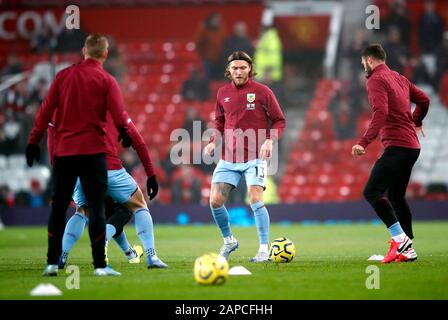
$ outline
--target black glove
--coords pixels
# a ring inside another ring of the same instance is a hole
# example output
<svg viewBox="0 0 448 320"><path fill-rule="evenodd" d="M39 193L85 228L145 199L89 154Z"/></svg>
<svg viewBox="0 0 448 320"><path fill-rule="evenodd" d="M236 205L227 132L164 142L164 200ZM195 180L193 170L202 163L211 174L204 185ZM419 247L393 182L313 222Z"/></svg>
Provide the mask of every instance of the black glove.
<svg viewBox="0 0 448 320"><path fill-rule="evenodd" d="M132 145L132 141L130 137L127 133L126 129L123 127L122 127L118 129L119 134L118 137L118 142L122 141L121 142L121 143L124 148L128 148Z"/></svg>
<svg viewBox="0 0 448 320"><path fill-rule="evenodd" d="M26 148L26 157L27 163L29 167L32 167L34 160L39 161L40 157L40 149L39 145L35 144L28 144Z"/></svg>
<svg viewBox="0 0 448 320"><path fill-rule="evenodd" d="M148 177L147 182L147 192L150 200L151 200L156 197L156 196L158 193L159 186L155 175L151 177Z"/></svg>

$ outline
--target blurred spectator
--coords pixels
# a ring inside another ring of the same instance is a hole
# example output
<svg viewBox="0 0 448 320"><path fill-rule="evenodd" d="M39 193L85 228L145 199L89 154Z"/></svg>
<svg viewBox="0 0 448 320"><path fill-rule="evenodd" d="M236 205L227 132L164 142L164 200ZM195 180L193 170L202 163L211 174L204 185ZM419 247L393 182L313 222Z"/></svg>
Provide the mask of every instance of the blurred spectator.
<svg viewBox="0 0 448 320"><path fill-rule="evenodd" d="M435 6L432 0L427 0L424 5L425 11L420 19L419 28L419 44L423 54L422 59L431 78L435 77L436 71L436 51L442 42L443 37L444 23L443 19L435 10Z"/></svg>
<svg viewBox="0 0 448 320"><path fill-rule="evenodd" d="M197 169L190 165L184 165L179 166L173 173L172 182L172 203L195 204L199 204L201 199L201 190L202 186L201 179L203 178L203 174Z"/></svg>
<svg viewBox="0 0 448 320"><path fill-rule="evenodd" d="M156 150L151 150L151 156L156 176L157 176L158 182L161 187L167 187L169 184L169 179L162 166L159 156L159 152ZM146 184L146 179L145 182Z"/></svg>
<svg viewBox="0 0 448 320"><path fill-rule="evenodd" d="M335 96L332 99L329 106L329 110L332 114L333 118L333 126L336 139L341 140L345 140L354 138L356 134L357 124L357 118L358 114L352 108L350 98L346 89L343 90L339 90Z"/></svg>
<svg viewBox="0 0 448 320"><path fill-rule="evenodd" d="M57 44L56 36L53 32L51 28L44 22L41 27L38 31L33 34L31 41L31 49L33 53L46 53L50 52L54 50Z"/></svg>
<svg viewBox="0 0 448 320"><path fill-rule="evenodd" d="M56 51L62 53L76 52L80 52L84 44L86 38L86 34L80 29L71 29L63 28L57 37L57 42Z"/></svg>
<svg viewBox="0 0 448 320"><path fill-rule="evenodd" d="M280 105L281 106L286 108L286 100L285 98L283 85L281 81L274 81L272 78L272 70L271 68L267 68L264 73L262 79L260 79L260 82L264 84L270 88L274 93Z"/></svg>
<svg viewBox="0 0 448 320"><path fill-rule="evenodd" d="M56 74L61 70L71 65L71 63L66 61L57 62L57 56L53 55L50 61L43 61L39 62L34 65L33 70L28 82L28 86L31 91L38 86L39 86L39 82L46 81L48 87L53 80Z"/></svg>
<svg viewBox="0 0 448 320"><path fill-rule="evenodd" d="M186 116L182 127L189 133L190 139L189 145L190 155L182 155L184 163L193 163L197 169L204 173L210 173L214 170L213 166L207 164L203 161L200 161L200 163L194 163L195 159L195 155L202 155L204 141L202 141L202 136L205 130L207 130L207 122L202 118L200 116L197 111L194 107L189 107L186 112Z"/></svg>
<svg viewBox="0 0 448 320"><path fill-rule="evenodd" d="M27 89L27 84L24 80L11 87L6 90L1 97L0 104L2 107L2 109L6 109L11 111L15 113L16 117L21 117L21 116L25 110L28 99L29 93Z"/></svg>
<svg viewBox="0 0 448 320"><path fill-rule="evenodd" d="M27 105L24 113L20 120L20 131L18 141L18 150L25 150L28 140L29 135L34 125L34 120L38 110L40 107L40 102L34 101L30 101ZM41 151L41 158L40 163L49 163L49 156L47 151L46 153L47 146L45 143Z"/></svg>
<svg viewBox="0 0 448 320"><path fill-rule="evenodd" d="M356 113L357 117L364 112L370 112L370 106L367 97L365 86L366 79L364 70L360 70L357 74L356 79L350 83L350 87L349 91L350 101L351 108L354 113Z"/></svg>
<svg viewBox="0 0 448 320"><path fill-rule="evenodd" d="M386 61L389 68L399 73L403 73L403 70L407 62L408 50L406 46L400 41L401 35L399 29L395 27L390 27L388 33L387 41L384 46L384 49L387 53L387 57Z"/></svg>
<svg viewBox="0 0 448 320"><path fill-rule="evenodd" d="M32 88L30 94L28 103L32 103L36 102L40 105L43 101L46 95L49 86L47 80L44 78L38 80L36 87Z"/></svg>
<svg viewBox="0 0 448 320"><path fill-rule="evenodd" d="M196 48L203 64L205 75L207 81L222 79L224 71L221 59L222 55L223 43L225 39L225 33L220 14L215 12L211 14L204 20L200 26L196 36Z"/></svg>
<svg viewBox="0 0 448 320"><path fill-rule="evenodd" d="M7 61L5 66L1 69L0 74L0 78L4 77L5 76L12 75L23 72L23 65L17 57L16 54L9 54L7 58Z"/></svg>
<svg viewBox="0 0 448 320"><path fill-rule="evenodd" d="M114 76L119 83L121 83L123 76L126 72L126 67L122 58L119 52L115 41L112 37L108 37L109 43L108 54L108 58L104 64L104 69Z"/></svg>
<svg viewBox="0 0 448 320"><path fill-rule="evenodd" d="M11 191L7 185L0 185L0 206L5 206L9 208L15 207L14 206L15 204L15 200L14 195Z"/></svg>
<svg viewBox="0 0 448 320"><path fill-rule="evenodd" d="M0 153L5 155L9 155L15 153L23 152L23 150L20 150L18 143L20 130L20 126L19 122L14 119L14 115L9 109L5 114L5 121L3 125L3 131L1 139L3 140L1 144L1 148Z"/></svg>
<svg viewBox="0 0 448 320"><path fill-rule="evenodd" d="M351 73L353 80L356 80L358 74L358 70L361 68L361 64L360 59L362 52L368 44L366 37L366 33L363 29L359 29L355 32L355 36L348 48L346 55L350 62Z"/></svg>
<svg viewBox="0 0 448 320"><path fill-rule="evenodd" d="M197 100L200 101L204 101L208 99L210 93L209 88L209 82L205 78L201 76L200 72L196 69L193 69L190 74L189 78L183 83L182 92L183 99L187 101L193 101Z"/></svg>
<svg viewBox="0 0 448 320"><path fill-rule="evenodd" d="M420 48L424 54L433 54L442 41L443 34L444 28L444 22L442 17L435 11L435 7L434 2L432 0L428 1L425 1L424 7L425 11L420 19L419 30L419 42Z"/></svg>
<svg viewBox="0 0 448 320"><path fill-rule="evenodd" d="M290 64L286 64L284 68L283 87L284 92L282 96L285 102L285 107L298 108L305 108L308 99L311 91L310 84L307 79L307 76L300 73L298 66Z"/></svg>
<svg viewBox="0 0 448 320"><path fill-rule="evenodd" d="M442 76L448 69L448 31L445 31L443 35L443 40L441 44L436 51L436 72L434 78L434 83L436 90L439 88L439 83L441 80Z"/></svg>
<svg viewBox="0 0 448 320"><path fill-rule="evenodd" d="M446 72L442 75L440 86L439 84L439 93L440 99L443 105L447 108L448 108L448 71L444 71Z"/></svg>
<svg viewBox="0 0 448 320"><path fill-rule="evenodd" d="M426 194L425 199L432 200L447 200L448 198L448 187L446 184L442 183L431 183L427 186L426 190Z"/></svg>
<svg viewBox="0 0 448 320"><path fill-rule="evenodd" d="M44 206L44 191L39 181L34 179L32 179L30 183L31 183L31 190L29 196L29 203L31 207L35 208L39 208Z"/></svg>
<svg viewBox="0 0 448 320"><path fill-rule="evenodd" d="M122 163L123 166L130 175L133 175L133 172L136 167L139 166L140 162L138 157L135 151L130 149L124 149L120 156Z"/></svg>
<svg viewBox="0 0 448 320"><path fill-rule="evenodd" d="M223 52L224 56L224 61L227 61L227 59L233 52L238 51L243 51L247 53L252 58L254 53L254 48L251 40L248 35L246 23L240 21L235 23L234 27L233 34L225 40Z"/></svg>
<svg viewBox="0 0 448 320"><path fill-rule="evenodd" d="M410 74L405 74L413 83L418 84L427 84L431 83L431 78L421 56L417 57L414 57L409 60Z"/></svg>
<svg viewBox="0 0 448 320"><path fill-rule="evenodd" d="M391 29L397 29L401 36L398 40L407 50L410 45L410 37L411 25L408 12L406 8L406 2L403 0L395 0L390 3L391 7L389 13L382 22L382 31L383 29L388 36ZM385 50L387 51L389 56L389 51Z"/></svg>
<svg viewBox="0 0 448 320"><path fill-rule="evenodd" d="M283 58L281 41L277 29L270 25L266 26L263 26L262 33L257 44L254 55L254 60L255 70L257 71L256 80L261 81L264 77L266 72L270 72L273 81L281 81L282 79Z"/></svg>
<svg viewBox="0 0 448 320"><path fill-rule="evenodd" d="M201 141L202 134L206 129L207 123L204 121L202 119L198 114L195 108L193 107L189 107L186 112L186 116L182 127L187 130L189 134L191 139L197 138ZM194 134L196 130L196 135L194 135Z"/></svg>

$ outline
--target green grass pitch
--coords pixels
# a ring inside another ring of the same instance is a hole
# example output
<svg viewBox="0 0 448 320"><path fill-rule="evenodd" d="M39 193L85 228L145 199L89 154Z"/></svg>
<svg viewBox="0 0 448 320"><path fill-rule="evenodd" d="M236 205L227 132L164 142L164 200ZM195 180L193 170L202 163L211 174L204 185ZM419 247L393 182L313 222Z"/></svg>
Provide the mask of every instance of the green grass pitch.
<svg viewBox="0 0 448 320"><path fill-rule="evenodd" d="M240 248L230 256L229 266L243 265L252 272L252 276L231 276L223 286L200 286L194 282L192 269L195 258L206 252L217 252L222 240L215 225L193 226L155 226L157 253L171 267L166 270L147 270L144 262L138 265L130 265L116 244L112 242L109 247L109 257L114 268L122 273L121 277L98 278L93 276L87 231L70 254L68 265L78 265L80 269L80 289L66 289L67 274L64 269L57 277L45 278L41 276L45 263L46 249L46 231L44 227L32 228L8 228L0 231L0 299L36 299L30 296L30 290L40 283L52 283L63 291L63 295L59 297L47 297L38 299L169 299L177 300L206 299L236 300L241 299L266 299L270 300L305 299L448 299L448 222L415 222L415 248L419 256L417 262L384 265L366 260L372 254L385 254L388 248L388 233L383 225L363 224L306 226L302 224L271 225L271 238L286 236L295 242L297 253L293 262L286 264L254 264L247 261L257 251L257 238L255 227L233 228L234 233L240 243ZM365 271L369 265L379 266L379 289L366 289L366 279L371 275ZM126 230L130 243L138 243L133 226L127 226Z"/></svg>

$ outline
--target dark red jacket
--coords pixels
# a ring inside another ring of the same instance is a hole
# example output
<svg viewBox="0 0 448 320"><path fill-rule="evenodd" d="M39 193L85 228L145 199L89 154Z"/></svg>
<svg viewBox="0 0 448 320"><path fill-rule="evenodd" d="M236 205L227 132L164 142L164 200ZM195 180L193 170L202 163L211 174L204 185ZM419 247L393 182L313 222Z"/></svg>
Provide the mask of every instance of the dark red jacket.
<svg viewBox="0 0 448 320"><path fill-rule="evenodd" d="M124 104L120 89L114 78L104 70L98 61L91 59L87 59L82 62L60 71L56 76L43 103L36 116L34 127L29 138L29 144L38 144L42 138L48 126L50 120L54 119L54 156L84 155L102 153L107 152L106 139L106 113L110 113L116 127L122 127L127 128L128 118L124 110Z"/></svg>
<svg viewBox="0 0 448 320"><path fill-rule="evenodd" d="M413 84L406 78L398 73L389 69L385 64L379 64L368 77L366 85L368 97L373 113L370 124L363 137L357 143L365 148L379 135L382 143L384 147L393 146L404 147L416 149L420 149L420 144L414 127L420 127L424 118L428 111L430 99L427 95ZM413 113L411 111L411 102L415 103L416 107Z"/></svg>
<svg viewBox="0 0 448 320"><path fill-rule="evenodd" d="M218 90L215 113L215 128L225 137L222 154L222 159L232 162L245 162L258 158L261 145L266 138L273 138L280 139L286 124L286 120L274 94L267 86L250 79L247 83L240 87L236 86L233 81ZM249 132L248 129L254 129L255 132L254 139L243 138L243 133ZM210 140L213 141L217 138L215 134ZM241 145L237 140L241 139ZM236 130L240 130L240 135Z"/></svg>
<svg viewBox="0 0 448 320"><path fill-rule="evenodd" d="M118 132L115 127L112 118L108 112L107 116L106 129L107 130L106 143L107 149L106 154L107 170L119 170L123 167L122 162L118 155L117 143L118 139ZM135 149L148 177L155 175L151 157L143 138L138 131L133 122L128 122L128 130L132 143L132 147ZM54 152L53 148L54 144L54 124L53 122L49 124L48 131L48 138L47 145L52 165L54 162Z"/></svg>
<svg viewBox="0 0 448 320"><path fill-rule="evenodd" d="M115 127L112 118L108 113L107 118L106 129L108 133L106 139L107 150L106 154L107 164L107 170L118 170L122 168L122 162L118 155L117 144L118 136L118 132ZM132 122L128 122L128 129L129 135L132 141L132 146L135 150L143 166L148 177L155 175L153 166L151 158L145 142L138 130Z"/></svg>

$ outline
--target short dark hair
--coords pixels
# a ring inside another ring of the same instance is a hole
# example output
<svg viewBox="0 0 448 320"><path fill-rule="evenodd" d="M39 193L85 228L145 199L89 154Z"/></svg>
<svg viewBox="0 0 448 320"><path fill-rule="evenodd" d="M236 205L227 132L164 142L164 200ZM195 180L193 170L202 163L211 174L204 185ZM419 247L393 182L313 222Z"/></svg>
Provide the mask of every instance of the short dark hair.
<svg viewBox="0 0 448 320"><path fill-rule="evenodd" d="M381 44L376 43L368 46L363 50L362 55L363 58L371 57L377 60L384 61L386 60L387 56L385 51L381 45Z"/></svg>
<svg viewBox="0 0 448 320"><path fill-rule="evenodd" d="M230 63L235 60L243 60L249 63L251 70L248 77L252 78L257 74L254 69L253 64L252 58L245 52L243 51L235 51L228 57L227 61L227 65L224 76L230 79L231 79L229 68Z"/></svg>
<svg viewBox="0 0 448 320"><path fill-rule="evenodd" d="M98 59L101 58L105 51L107 50L108 46L108 41L106 37L98 33L93 33L88 36L85 41L85 47L87 51L87 53L90 57Z"/></svg>

